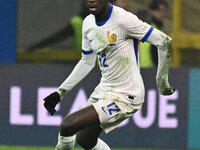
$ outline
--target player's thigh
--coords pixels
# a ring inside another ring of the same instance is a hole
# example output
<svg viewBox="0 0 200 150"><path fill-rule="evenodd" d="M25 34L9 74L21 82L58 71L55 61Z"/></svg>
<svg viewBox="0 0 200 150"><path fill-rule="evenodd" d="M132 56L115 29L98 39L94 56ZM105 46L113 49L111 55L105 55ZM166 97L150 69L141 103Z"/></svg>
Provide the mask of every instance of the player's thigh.
<svg viewBox="0 0 200 150"><path fill-rule="evenodd" d="M98 138L101 132L102 132L102 128L98 125L94 125L89 127L88 127L78 132L77 135L76 139L79 145L86 149L88 149L92 148L97 144Z"/></svg>
<svg viewBox="0 0 200 150"><path fill-rule="evenodd" d="M89 106L73 113L65 117L63 121L62 121L60 134L63 136L68 136L72 135L81 130L89 126L97 125L101 124L100 123L97 112L96 111L92 105L90 106Z"/></svg>

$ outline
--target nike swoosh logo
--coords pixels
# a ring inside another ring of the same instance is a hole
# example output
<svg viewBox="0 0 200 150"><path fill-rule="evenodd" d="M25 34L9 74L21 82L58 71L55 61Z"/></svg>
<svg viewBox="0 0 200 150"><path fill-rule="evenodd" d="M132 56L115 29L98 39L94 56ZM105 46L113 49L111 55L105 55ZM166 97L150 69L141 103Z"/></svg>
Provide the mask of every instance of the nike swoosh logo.
<svg viewBox="0 0 200 150"><path fill-rule="evenodd" d="M89 40L90 44L94 39L91 39L93 40Z"/></svg>

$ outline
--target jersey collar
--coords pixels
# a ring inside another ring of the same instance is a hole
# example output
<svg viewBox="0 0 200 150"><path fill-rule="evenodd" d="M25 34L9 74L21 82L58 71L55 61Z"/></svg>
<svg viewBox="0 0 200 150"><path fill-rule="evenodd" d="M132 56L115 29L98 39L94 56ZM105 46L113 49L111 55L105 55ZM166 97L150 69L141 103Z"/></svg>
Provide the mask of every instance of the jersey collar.
<svg viewBox="0 0 200 150"><path fill-rule="evenodd" d="M111 4L109 4L110 7L108 17L107 17L105 21L104 19L104 21L100 23L96 22L96 25L99 26L103 26L110 18L112 13L113 7L113 5Z"/></svg>

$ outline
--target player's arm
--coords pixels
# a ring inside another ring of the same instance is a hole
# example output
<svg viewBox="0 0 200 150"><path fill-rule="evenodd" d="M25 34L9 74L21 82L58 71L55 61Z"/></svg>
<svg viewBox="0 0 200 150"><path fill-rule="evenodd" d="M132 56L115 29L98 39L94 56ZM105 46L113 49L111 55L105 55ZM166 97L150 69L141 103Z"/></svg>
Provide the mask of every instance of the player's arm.
<svg viewBox="0 0 200 150"><path fill-rule="evenodd" d="M170 87L168 80L168 75L171 62L171 53L172 55L171 49L172 39L165 34L154 28L148 24L138 19L139 18L131 13L127 12L122 16L122 24L126 31L126 36L137 39L143 42L147 41L148 42L154 45L158 48L158 66L156 79L159 92L163 95L169 95L173 94L174 90Z"/></svg>
<svg viewBox="0 0 200 150"><path fill-rule="evenodd" d="M82 58L76 66L72 72L69 76L60 86L57 91L59 94L61 98L61 100L68 91L69 91L75 86L83 79L87 76L90 71L95 67L96 57L96 55L92 50L90 54L86 54L84 51L85 54L82 54Z"/></svg>
<svg viewBox="0 0 200 150"><path fill-rule="evenodd" d="M168 36L162 32L154 28L152 32L147 39L147 43L148 42L156 46L158 50L158 65L156 79L157 85L159 92L163 95L169 95L173 94L175 90L170 87L168 80L169 69L171 64L172 46L172 39Z"/></svg>
<svg viewBox="0 0 200 150"><path fill-rule="evenodd" d="M66 94L84 78L85 78L90 71L94 68L96 60L96 56L94 52L90 51L93 53L89 54L88 53L83 54L82 58L75 67L72 72L68 77L60 86L56 91L45 98L44 99L45 103L44 104L45 108L53 115L56 110L55 111L55 106L61 101L65 94Z"/></svg>
<svg viewBox="0 0 200 150"><path fill-rule="evenodd" d="M96 61L96 53L91 50L89 41L85 35L86 35L84 29L85 29L85 25L83 23L82 41L82 57L81 59L75 67L72 72L68 77L60 86L56 91L48 96L44 99L45 103L44 104L45 108L53 115L56 110L55 111L55 106L61 101L65 94L66 94L75 86L84 78L85 78L90 71L94 68Z"/></svg>

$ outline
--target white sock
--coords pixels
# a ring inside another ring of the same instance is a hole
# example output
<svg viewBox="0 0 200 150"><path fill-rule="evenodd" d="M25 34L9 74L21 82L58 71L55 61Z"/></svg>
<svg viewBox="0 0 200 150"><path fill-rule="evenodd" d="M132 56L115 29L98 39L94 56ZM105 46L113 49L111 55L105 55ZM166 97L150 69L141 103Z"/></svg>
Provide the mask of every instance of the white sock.
<svg viewBox="0 0 200 150"><path fill-rule="evenodd" d="M72 148L73 148L75 144L75 140L76 136L74 135L75 136L65 137L61 136L59 132L58 138L58 142L56 146L55 150L72 150Z"/></svg>
<svg viewBox="0 0 200 150"><path fill-rule="evenodd" d="M100 139L98 139L96 146L90 150L111 150L109 146L103 141Z"/></svg>

